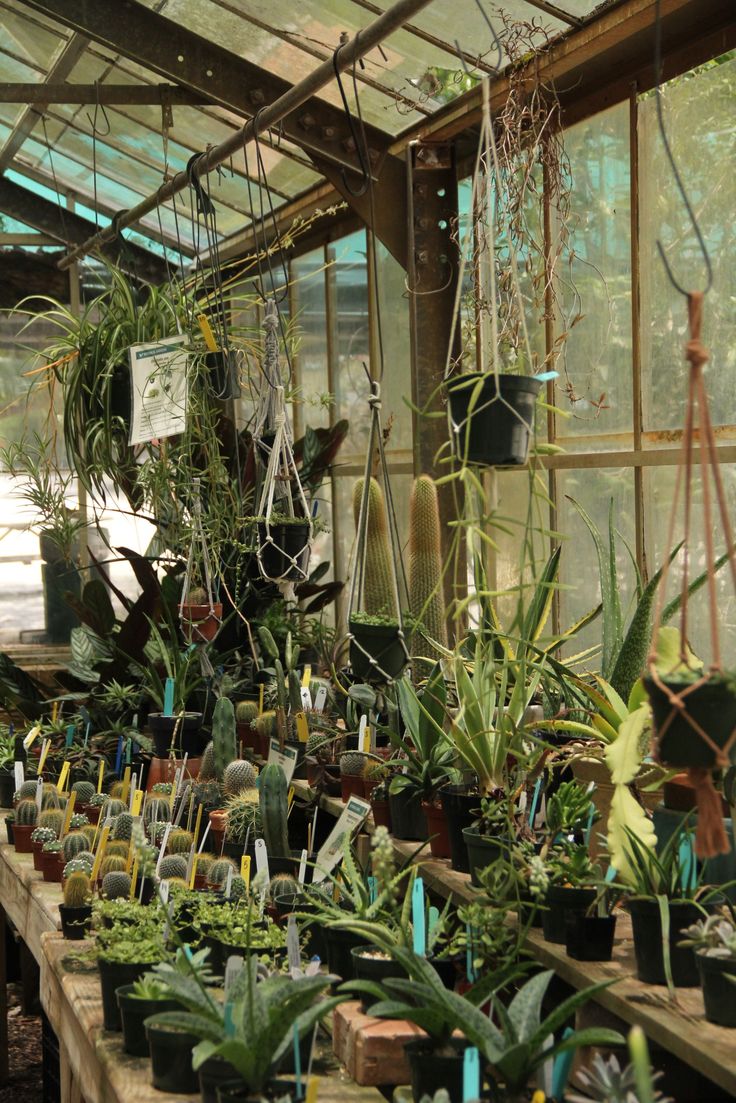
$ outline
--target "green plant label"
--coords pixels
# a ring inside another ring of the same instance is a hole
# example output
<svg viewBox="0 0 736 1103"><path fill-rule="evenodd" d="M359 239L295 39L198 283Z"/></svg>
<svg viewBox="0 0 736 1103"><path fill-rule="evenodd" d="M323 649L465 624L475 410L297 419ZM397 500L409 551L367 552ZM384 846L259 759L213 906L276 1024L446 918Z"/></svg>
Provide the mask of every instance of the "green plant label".
<svg viewBox="0 0 736 1103"><path fill-rule="evenodd" d="M321 883L342 858L345 835L349 836L365 819L370 811L370 803L358 797L351 797L341 815L327 839L316 856L313 877L313 883Z"/></svg>
<svg viewBox="0 0 736 1103"><path fill-rule="evenodd" d="M285 747L282 751L278 739L271 739L269 747L268 764L275 763L281 767L286 777L287 785L291 781L296 765L298 754L298 749L294 747Z"/></svg>

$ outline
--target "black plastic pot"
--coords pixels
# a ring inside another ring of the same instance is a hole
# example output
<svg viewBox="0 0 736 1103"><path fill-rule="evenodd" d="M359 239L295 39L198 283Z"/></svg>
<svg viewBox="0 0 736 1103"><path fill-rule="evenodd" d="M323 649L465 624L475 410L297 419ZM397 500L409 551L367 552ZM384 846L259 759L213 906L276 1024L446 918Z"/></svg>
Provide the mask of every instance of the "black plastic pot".
<svg viewBox="0 0 736 1103"><path fill-rule="evenodd" d="M468 373L451 380L447 386L452 425L452 442L456 457L468 463L490 466L518 466L526 463L533 426L536 400L542 384L538 379L519 375Z"/></svg>
<svg viewBox="0 0 736 1103"><path fill-rule="evenodd" d="M222 956L223 944L211 935L205 934L202 941L203 947L209 948L210 952L208 962L210 967L215 974L219 975L223 975L223 961Z"/></svg>
<svg viewBox="0 0 736 1103"><path fill-rule="evenodd" d="M448 1094L450 1103L464 1103L463 1078L464 1050L469 1043L459 1040L453 1041L452 1048L457 1052L444 1054L436 1053L432 1042L425 1038L417 1038L405 1043L404 1048L410 1066L412 1094L415 1101L419 1101L426 1096L432 1099L439 1089L444 1089Z"/></svg>
<svg viewBox="0 0 736 1103"><path fill-rule="evenodd" d="M216 1103L218 1096L218 1088L227 1085L232 1085L237 1075L235 1068L228 1062L220 1058L210 1058L201 1065L198 1071L200 1094L202 1103ZM238 1082L240 1087L245 1088L244 1082Z"/></svg>
<svg viewBox="0 0 736 1103"><path fill-rule="evenodd" d="M9 809L13 808L13 797L15 790L15 779L14 772L9 772L4 770L0 770L0 808Z"/></svg>
<svg viewBox="0 0 736 1103"><path fill-rule="evenodd" d="M270 534L272 543L268 541L266 526L265 522L258 522L258 538L261 552L260 556L261 570L265 577L274 581L281 579L295 581L304 580L307 576L310 553L309 532L309 522L295 524L270 523Z"/></svg>
<svg viewBox="0 0 736 1103"><path fill-rule="evenodd" d="M736 977L736 960L709 957L702 953L696 953L695 958L700 977L705 1009L705 1016L708 1021L725 1027L736 1028L736 985L729 977Z"/></svg>
<svg viewBox="0 0 736 1103"><path fill-rule="evenodd" d="M144 1026L145 1020L158 1013L168 1012L180 1010L180 1006L174 1000L164 999L143 999L131 995L134 985L124 985L116 990L116 995L122 1027L124 1049L129 1054L140 1057L148 1057L150 1052L148 1040Z"/></svg>
<svg viewBox="0 0 736 1103"><path fill-rule="evenodd" d="M407 787L396 793L389 793L389 805L394 838L402 840L426 840L428 833L426 818L421 806L421 793L415 789Z"/></svg>
<svg viewBox="0 0 736 1103"><path fill-rule="evenodd" d="M708 681L694 689L682 698L685 710L674 709L665 693L651 678L645 677L644 682L652 708L655 735L663 731L658 738L658 760L665 765L712 768L716 766L715 753L692 726L688 717L695 721L718 747L724 747L736 726L736 697L729 683L721 676L712 675ZM685 683L676 679L661 679L673 693L682 693ZM732 748L731 759L736 762L736 749Z"/></svg>
<svg viewBox="0 0 736 1103"><path fill-rule="evenodd" d="M542 915L542 924L544 937L547 941L564 945L566 941L566 929L568 916L576 912L584 914L596 898L596 891L592 888L574 888L556 885L551 885L548 890Z"/></svg>
<svg viewBox="0 0 736 1103"><path fill-rule="evenodd" d="M438 791L447 820L451 854L451 865L455 871L469 873L469 860L463 832L465 828L470 827L477 818L480 807L480 795L476 792L470 792L466 786L454 785L447 785Z"/></svg>
<svg viewBox="0 0 736 1103"><path fill-rule="evenodd" d="M73 565L62 560L58 562L42 562L41 567L44 602L46 642L53 644L68 644L72 628L79 626L79 620L65 599L65 592L71 592L78 600L81 595L81 585L79 573Z"/></svg>
<svg viewBox="0 0 736 1103"><path fill-rule="evenodd" d="M208 371L210 386L214 397L220 400L231 399L240 395L240 389L237 379L236 368L233 351L220 349L204 354L204 362ZM211 1101L214 1103L214 1094Z"/></svg>
<svg viewBox="0 0 736 1103"><path fill-rule="evenodd" d="M152 736L155 757L168 758L175 729L177 730L176 741L177 750L181 749L181 755L185 753L192 757L198 756L203 748L204 739L200 732L202 720L202 713L186 712L176 728L180 717L174 716L166 716L161 713L150 713L148 719L148 726Z"/></svg>
<svg viewBox="0 0 736 1103"><path fill-rule="evenodd" d="M477 887L482 886L478 874L503 855L508 848L504 846L504 840L483 835L478 827L465 827L462 832L468 855L468 863L472 884Z"/></svg>
<svg viewBox="0 0 736 1103"><path fill-rule="evenodd" d="M14 822L11 820L6 818L5 823L6 832L8 844L12 846L14 845Z"/></svg>
<svg viewBox="0 0 736 1103"><path fill-rule="evenodd" d="M632 898L628 905L631 916L633 937L638 979L645 983L661 985L666 984L663 955L661 922L658 901L645 898ZM699 975L693 948L676 945L682 938L682 930L702 918L702 911L692 903L670 901L670 958L673 982L676 987L695 987L699 985Z"/></svg>
<svg viewBox="0 0 736 1103"><path fill-rule="evenodd" d="M182 1031L166 1029L155 1024L155 1020L149 1019L144 1023L150 1049L152 1080L153 1085L157 1090L180 1094L193 1094L198 1092L199 1088L198 1074L192 1069L192 1050L199 1039Z"/></svg>
<svg viewBox="0 0 736 1103"><path fill-rule="evenodd" d="M581 912L573 911L566 914L566 952L571 958L581 961L611 961L612 955L616 922L616 916L588 916Z"/></svg>
<svg viewBox="0 0 736 1103"><path fill-rule="evenodd" d="M97 963L100 976L103 1011L103 1024L105 1030L118 1031L122 1029L118 1004L116 996L116 990L121 987L132 984L152 968L152 963L117 962L109 961L99 958Z"/></svg>
<svg viewBox="0 0 736 1103"><path fill-rule="evenodd" d="M128 429L130 424L132 405L132 389L130 367L126 359L114 366L109 386L110 410L110 416L120 418Z"/></svg>
<svg viewBox="0 0 736 1103"><path fill-rule="evenodd" d="M269 1084L263 1092L251 1093L243 1082L237 1080L218 1086L217 1093L217 1103L260 1103L264 1100L295 1100L295 1084L293 1080L276 1079ZM303 1079L302 1086L304 1091L305 1083Z"/></svg>
<svg viewBox="0 0 736 1103"><path fill-rule="evenodd" d="M352 618L349 621L349 630L352 637L349 650L351 667L356 678L369 683L383 684L400 676L407 663L406 649L400 637L398 624L366 624Z"/></svg>
<svg viewBox="0 0 736 1103"><path fill-rule="evenodd" d="M92 906L83 906L71 907L61 903L59 907L63 937L68 940L83 940L87 935L91 926Z"/></svg>
<svg viewBox="0 0 736 1103"><path fill-rule="evenodd" d="M376 981L380 983L390 978L400 978L405 976L405 970L389 956L385 957L367 956L376 953L376 948L368 945L361 945L351 949L353 974L356 980ZM361 997L361 1007L364 1012L369 1013L371 1006L376 1002L376 998L364 993Z"/></svg>
<svg viewBox="0 0 736 1103"><path fill-rule="evenodd" d="M362 939L349 931L333 929L325 927L324 934L329 972L340 977L345 981L355 979L352 950L364 944Z"/></svg>

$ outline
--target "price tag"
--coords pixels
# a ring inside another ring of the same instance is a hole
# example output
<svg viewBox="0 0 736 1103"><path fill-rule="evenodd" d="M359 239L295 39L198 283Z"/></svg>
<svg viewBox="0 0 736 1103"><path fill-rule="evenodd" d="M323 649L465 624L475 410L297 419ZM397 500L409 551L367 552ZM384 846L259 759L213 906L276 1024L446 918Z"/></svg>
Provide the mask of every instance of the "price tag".
<svg viewBox="0 0 736 1103"><path fill-rule="evenodd" d="M365 820L370 811L370 803L360 798L351 796L346 806L327 839L316 856L313 874L313 883L320 883L328 875L341 859L343 853L344 837L351 834Z"/></svg>
<svg viewBox="0 0 736 1103"><path fill-rule="evenodd" d="M24 783L25 780L24 763L20 761L14 761L14 778L16 791L20 789Z"/></svg>
<svg viewBox="0 0 736 1103"><path fill-rule="evenodd" d="M287 784L291 781L296 766L298 755L298 749L295 747L289 747L285 745L282 751L278 739L272 739L269 745L268 764L275 763L281 767L286 778Z"/></svg>
<svg viewBox="0 0 736 1103"><path fill-rule="evenodd" d="M68 833L72 815L73 815L77 794L73 791L70 795L65 808L65 814L61 836L62 837Z"/></svg>
<svg viewBox="0 0 736 1103"><path fill-rule="evenodd" d="M43 772L47 757L51 748L51 739L47 739L43 741L41 752L36 769L37 776L40 776Z"/></svg>
<svg viewBox="0 0 736 1103"><path fill-rule="evenodd" d="M307 718L304 712L297 712L295 718L297 731L297 735L299 742L306 743L309 737L309 730Z"/></svg>
<svg viewBox="0 0 736 1103"><path fill-rule="evenodd" d="M103 783L105 771L105 763L104 759L101 759L99 766L97 788L97 793L102 793L103 787Z"/></svg>
<svg viewBox="0 0 736 1103"><path fill-rule="evenodd" d="M327 699L327 686L322 685L318 688L314 703L314 711L323 712L324 710Z"/></svg>
<svg viewBox="0 0 736 1103"><path fill-rule="evenodd" d="M64 792L66 787L70 772L70 763L66 760L63 764L57 784L57 788L58 792Z"/></svg>
<svg viewBox="0 0 736 1103"><path fill-rule="evenodd" d="M40 733L41 729L41 725L36 725L28 732L23 741L23 748L27 751L31 746Z"/></svg>
<svg viewBox="0 0 736 1103"><path fill-rule="evenodd" d="M257 874L264 874L266 878L270 882L270 874L268 860L268 855L265 840L259 839L255 841L255 851Z"/></svg>
<svg viewBox="0 0 736 1103"><path fill-rule="evenodd" d="M140 815L144 795L144 791L140 789L136 789L132 795L131 807L130 811L132 816L136 817Z"/></svg>
<svg viewBox="0 0 736 1103"><path fill-rule="evenodd" d="M250 884L251 856L243 854L241 858L240 873L241 877L245 883L246 889L248 891Z"/></svg>

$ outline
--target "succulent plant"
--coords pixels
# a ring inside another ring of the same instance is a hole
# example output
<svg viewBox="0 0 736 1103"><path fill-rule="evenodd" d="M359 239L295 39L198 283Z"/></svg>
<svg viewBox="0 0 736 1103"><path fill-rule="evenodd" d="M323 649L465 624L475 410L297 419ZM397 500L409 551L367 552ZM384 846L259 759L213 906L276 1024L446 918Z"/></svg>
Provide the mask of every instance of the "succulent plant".
<svg viewBox="0 0 736 1103"><path fill-rule="evenodd" d="M242 724L250 724L258 717L258 703L252 700L244 700L239 702L236 706L235 712L236 722Z"/></svg>
<svg viewBox="0 0 736 1103"><path fill-rule="evenodd" d="M123 797L126 787L124 781L120 780L113 783L110 788L110 798L119 800Z"/></svg>
<svg viewBox="0 0 736 1103"><path fill-rule="evenodd" d="M187 860L183 855L175 854L166 855L161 861L158 870L158 874L161 880L167 880L170 878L178 878L185 879L187 871Z"/></svg>
<svg viewBox="0 0 736 1103"><path fill-rule="evenodd" d="M57 836L60 836L64 825L64 813L62 809L54 808L44 809L39 815L37 821L39 826L49 826L54 830Z"/></svg>
<svg viewBox="0 0 736 1103"><path fill-rule="evenodd" d="M211 868L215 860L211 855L203 853L197 856L196 863L196 874L208 878Z"/></svg>
<svg viewBox="0 0 736 1103"><path fill-rule="evenodd" d="M44 843L42 848L42 852L48 854L62 854L62 844L60 840L56 839L52 839Z"/></svg>
<svg viewBox="0 0 736 1103"><path fill-rule="evenodd" d="M87 803L91 807L102 807L110 798L105 794L95 792Z"/></svg>
<svg viewBox="0 0 736 1103"><path fill-rule="evenodd" d="M67 795L58 791L55 785L51 784L43 784L41 803L42 810L51 809L62 809L67 803Z"/></svg>
<svg viewBox="0 0 736 1103"><path fill-rule="evenodd" d="M67 875L65 867L65 880L63 888L63 897L65 906L71 908L83 907L89 904L91 897L91 886L90 879L87 873L82 871L74 871Z"/></svg>
<svg viewBox="0 0 736 1103"><path fill-rule="evenodd" d="M84 813L75 813L71 816L69 826L70 830L78 830L90 823L88 816Z"/></svg>
<svg viewBox="0 0 736 1103"><path fill-rule="evenodd" d="M278 728L276 712L273 710L266 710L253 722L253 727L258 734L263 738L272 739L278 734Z"/></svg>
<svg viewBox="0 0 736 1103"><path fill-rule="evenodd" d="M233 877L238 870L235 864L230 858L221 858L214 861L210 867L207 875L209 883L218 887L222 887L226 882L228 874L228 870L233 869Z"/></svg>
<svg viewBox="0 0 736 1103"><path fill-rule="evenodd" d="M111 900L129 897L132 883L131 878L125 871L112 871L105 874L102 880L101 889L102 896L106 899Z"/></svg>
<svg viewBox="0 0 736 1103"><path fill-rule="evenodd" d="M35 799L37 785L37 781L29 781L24 782L16 793L17 800L26 799Z"/></svg>
<svg viewBox="0 0 736 1103"><path fill-rule="evenodd" d="M340 771L341 775L350 776L362 776L366 765L367 757L365 753L354 751L349 751L343 753L340 757Z"/></svg>
<svg viewBox="0 0 736 1103"><path fill-rule="evenodd" d="M85 873L88 877L90 875L94 864L94 856L87 852L83 852L76 856L66 863L63 870L63 879L65 880L74 873L79 872Z"/></svg>
<svg viewBox="0 0 736 1103"><path fill-rule="evenodd" d="M284 772L278 764L270 763L262 771L259 791L263 834L269 854L278 857L287 857L291 855L288 833L288 786Z"/></svg>
<svg viewBox="0 0 736 1103"><path fill-rule="evenodd" d="M269 883L268 890L269 897L273 901L280 897L293 894L299 892L299 883L293 876L286 874L280 874L271 878Z"/></svg>
<svg viewBox="0 0 736 1103"><path fill-rule="evenodd" d="M233 876L231 883L230 898L235 901L247 897L248 891L245 881L239 874Z"/></svg>
<svg viewBox="0 0 736 1103"><path fill-rule="evenodd" d="M95 794L95 786L89 781L82 780L73 783L70 790L76 794L76 801L78 805L86 805L90 803Z"/></svg>
<svg viewBox="0 0 736 1103"><path fill-rule="evenodd" d="M43 827L37 826L31 833L31 843L42 844L51 841L57 837L52 828L48 827Z"/></svg>
<svg viewBox="0 0 736 1103"><path fill-rule="evenodd" d="M154 846L160 846L167 828L169 826L168 822L160 821L153 821L147 825L147 832L149 839Z"/></svg>
<svg viewBox="0 0 736 1103"><path fill-rule="evenodd" d="M71 832L64 836L62 846L65 861L69 861L78 854L88 849L88 841L85 835L80 831L75 832Z"/></svg>
<svg viewBox="0 0 736 1103"><path fill-rule="evenodd" d="M375 479L371 478L368 493L368 509L365 534L362 606L364 613L371 615L384 615L396 618L398 614L395 602L394 571L383 491ZM353 509L356 531L358 526L364 483L362 478L356 481L353 492Z"/></svg>
<svg viewBox="0 0 736 1103"><path fill-rule="evenodd" d="M115 855L127 858L130 848L130 841L118 840L113 839L108 841L105 853L108 855Z"/></svg>
<svg viewBox="0 0 736 1103"><path fill-rule="evenodd" d="M255 788L258 775L258 768L247 760L235 760L226 767L223 778L224 792L227 797L231 797L245 790L250 790Z"/></svg>
<svg viewBox="0 0 736 1103"><path fill-rule="evenodd" d="M115 817L110 835L113 840L121 840L130 841L133 824L133 816L126 811L120 813Z"/></svg>
<svg viewBox="0 0 736 1103"><path fill-rule="evenodd" d="M100 878L104 879L107 874L111 872L126 872L127 860L121 856L117 855L106 855L102 860L99 873Z"/></svg>
<svg viewBox="0 0 736 1103"><path fill-rule="evenodd" d="M144 821L146 825L155 822L169 822L171 819L171 810L169 800L161 798L153 798L147 802L144 812Z"/></svg>
<svg viewBox="0 0 736 1103"><path fill-rule="evenodd" d="M188 854L191 849L194 839L193 834L182 828L175 828L170 832L167 844L167 852L170 854Z"/></svg>
<svg viewBox="0 0 736 1103"><path fill-rule="evenodd" d="M214 774L218 781L222 781L227 766L237 758L237 746L235 712L233 705L229 698L222 696L217 700L213 711L212 726L212 737L214 760Z"/></svg>
<svg viewBox="0 0 736 1103"><path fill-rule="evenodd" d="M83 826L80 830L85 836L88 842L88 847L93 846L98 833L98 829L95 825L89 824Z"/></svg>
<svg viewBox="0 0 736 1103"><path fill-rule="evenodd" d="M198 777L199 781L206 781L216 778L215 767L214 745L211 740L206 745L201 758Z"/></svg>
<svg viewBox="0 0 736 1103"><path fill-rule="evenodd" d="M101 818L107 819L116 817L122 813L127 812L128 808L125 802L116 798L107 797L104 802L102 808Z"/></svg>
<svg viewBox="0 0 736 1103"><path fill-rule="evenodd" d="M228 819L227 824L227 836L230 841L244 843L249 831L251 840L260 837L262 828L258 790L254 788L242 792L230 798L225 805Z"/></svg>
<svg viewBox="0 0 736 1103"><path fill-rule="evenodd" d="M151 792L159 795L170 796L173 788L172 782L157 782L152 786Z"/></svg>
<svg viewBox="0 0 736 1103"><path fill-rule="evenodd" d="M38 818L38 812L36 804L34 800L26 799L21 799L15 807L15 823L20 826L31 825L36 825Z"/></svg>

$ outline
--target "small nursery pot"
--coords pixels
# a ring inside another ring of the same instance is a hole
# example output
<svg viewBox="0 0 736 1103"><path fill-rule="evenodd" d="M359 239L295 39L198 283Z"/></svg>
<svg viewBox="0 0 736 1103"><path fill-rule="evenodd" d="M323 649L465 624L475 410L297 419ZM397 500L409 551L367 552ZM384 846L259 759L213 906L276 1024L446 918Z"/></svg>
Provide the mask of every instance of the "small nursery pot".
<svg viewBox="0 0 736 1103"><path fill-rule="evenodd" d="M371 799L371 807L374 826L384 826L390 833L392 830L392 825L389 800L387 799Z"/></svg>
<svg viewBox="0 0 736 1103"><path fill-rule="evenodd" d="M33 867L35 871L43 872L43 860L42 853L43 843L32 842L31 843L31 850L33 857Z"/></svg>
<svg viewBox="0 0 736 1103"><path fill-rule="evenodd" d="M61 884L63 879L63 871L65 863L62 852L42 853L42 862L41 867L44 882Z"/></svg>
<svg viewBox="0 0 736 1103"><path fill-rule="evenodd" d="M663 765L714 768L716 764L715 753L690 724L689 717L721 748L725 746L736 725L736 697L729 682L721 676L714 675L681 698L685 710L674 709L664 691L652 678L644 677L644 684L652 707L654 732L658 740L657 758ZM686 684L681 679L660 679L671 692L681 694ZM731 758L735 761L736 750L732 749Z"/></svg>
<svg viewBox="0 0 736 1103"><path fill-rule="evenodd" d="M364 799L365 793L364 778L360 775L351 775L341 774L340 779L340 793L342 801L347 803L351 796L356 796Z"/></svg>
<svg viewBox="0 0 736 1103"><path fill-rule="evenodd" d="M0 808L9 809L13 808L13 797L15 790L15 777L13 772L8 772L4 770L0 770Z"/></svg>
<svg viewBox="0 0 736 1103"><path fill-rule="evenodd" d="M260 562L263 575L273 581L280 579L292 581L304 580L307 576L310 553L310 529L308 521L293 524L270 523L270 542L265 522L258 522L258 536L260 548Z"/></svg>
<svg viewBox="0 0 736 1103"><path fill-rule="evenodd" d="M352 950L363 945L361 938L348 930L342 930L325 927L324 932L328 969L330 973L339 976L345 981L355 979Z"/></svg>
<svg viewBox="0 0 736 1103"><path fill-rule="evenodd" d="M426 840L428 832L427 823L422 807L419 791L406 787L398 792L389 794L389 805L394 837L403 840Z"/></svg>
<svg viewBox="0 0 736 1103"><path fill-rule="evenodd" d="M584 912L568 911L566 915L566 952L571 958L581 961L610 961L612 956L616 922L616 916L587 916Z"/></svg>
<svg viewBox="0 0 736 1103"><path fill-rule="evenodd" d="M467 849L469 870L471 875L471 882L475 887L480 887L479 873L504 854L506 848L503 839L482 835L478 827L465 827L462 832Z"/></svg>
<svg viewBox="0 0 736 1103"><path fill-rule="evenodd" d="M208 642L214 639L221 625L223 612L222 602L213 602L212 607L208 604L184 604L181 608L181 621L182 631L187 641L195 643Z"/></svg>
<svg viewBox="0 0 736 1103"><path fill-rule="evenodd" d="M165 999L144 999L132 995L133 984L120 986L116 991L123 1036L123 1045L126 1052L134 1056L147 1057L151 1054L144 1026L144 1021L155 1014L180 1010L180 1005L173 1000Z"/></svg>
<svg viewBox="0 0 736 1103"><path fill-rule="evenodd" d="M156 1025L155 1016L145 1021L144 1025L150 1049L152 1080L153 1085L157 1090L180 1094L193 1094L199 1091L199 1081L197 1073L192 1069L192 1050L199 1040L189 1033Z"/></svg>
<svg viewBox="0 0 736 1103"><path fill-rule="evenodd" d="M356 678L370 683L383 684L388 680L399 678L406 665L407 661L406 649L399 634L399 623L385 624L368 624L350 617L349 630L352 637L349 650L351 667Z"/></svg>
<svg viewBox="0 0 736 1103"><path fill-rule="evenodd" d="M202 714L197 712L187 712L180 718L176 716L166 716L161 713L149 713L148 720L148 726L151 732L155 756L161 758L167 758L172 745L172 740L176 729L176 747L188 755L195 756L199 754L202 749L202 738L200 734L202 719Z"/></svg>
<svg viewBox="0 0 736 1103"><path fill-rule="evenodd" d="M91 924L92 906L83 906L71 907L61 903L59 907L63 937L68 940L81 940L87 937Z"/></svg>
<svg viewBox="0 0 736 1103"><path fill-rule="evenodd" d="M701 952L696 952L695 957L702 989L705 1008L705 1016L708 1021L725 1027L736 1028L736 986L730 977L736 977L736 961L708 956Z"/></svg>
<svg viewBox="0 0 736 1103"><path fill-rule="evenodd" d="M243 1081L236 1080L217 1086L217 1103L260 1103L264 1100L268 1101L277 1099L281 1101L285 1099L293 1101L296 1097L294 1081L275 1079L261 1092L251 1092Z"/></svg>
<svg viewBox="0 0 736 1103"><path fill-rule="evenodd" d="M14 830L15 824L11 819L5 818L5 827L6 831L7 841L9 845L14 846Z"/></svg>
<svg viewBox="0 0 736 1103"><path fill-rule="evenodd" d="M199 1067L198 1074L201 1103L216 1103L218 1096L218 1091L220 1087L233 1084L236 1075L236 1071L232 1064L220 1058L209 1058ZM240 1087L244 1090L245 1086L244 1082L239 1082Z"/></svg>
<svg viewBox="0 0 736 1103"><path fill-rule="evenodd" d="M16 853L32 853L31 835L36 825L34 824L20 824L16 823L13 825L14 843Z"/></svg>
<svg viewBox="0 0 736 1103"><path fill-rule="evenodd" d="M666 984L662 944L662 931L658 901L646 898L632 898L628 904L631 918L638 979L645 983L661 985ZM670 901L670 957L673 981L676 987L696 987L699 983L699 976L695 953L691 947L681 947L676 944L682 939L682 931L702 917L702 911L695 905L689 902Z"/></svg>
<svg viewBox="0 0 736 1103"><path fill-rule="evenodd" d="M542 922L544 937L547 941L564 945L566 941L566 928L568 916L576 912L585 913L596 898L596 891L592 888L575 888L556 885L550 885L545 901L545 908L542 914Z"/></svg>
<svg viewBox="0 0 736 1103"><path fill-rule="evenodd" d="M422 801L421 807L425 817L429 837L430 851L433 857L442 859L449 858L451 854L447 817L441 805L428 801Z"/></svg>
<svg viewBox="0 0 736 1103"><path fill-rule="evenodd" d="M468 854L462 829L472 826L480 810L480 795L476 792L469 792L466 786L449 784L440 789L439 796L446 815L451 854L451 865L454 870L466 873L470 872Z"/></svg>
<svg viewBox="0 0 736 1103"><path fill-rule="evenodd" d="M139 963L110 961L100 958L97 963L100 977L103 1012L103 1023L105 1031L121 1031L121 1019L116 994L117 988L132 984L152 968L152 963Z"/></svg>
<svg viewBox="0 0 736 1103"><path fill-rule="evenodd" d="M463 1073L464 1051L469 1043L459 1038L450 1044L455 1052L437 1053L431 1040L424 1038L416 1038L404 1044L404 1050L410 1066L412 1095L416 1102L426 1096L432 1099L439 1089L444 1089L449 1097L449 1103L463 1103L464 1097Z"/></svg>
<svg viewBox="0 0 736 1103"><path fill-rule="evenodd" d="M448 396L451 416L453 449L457 458L468 463L490 466L519 466L526 463L534 420L535 403L542 385L538 379L514 374L466 373L448 382Z"/></svg>
<svg viewBox="0 0 736 1103"><path fill-rule="evenodd" d="M364 945L351 948L353 974L356 980L375 981L379 983L391 978L400 978L405 976L405 970L389 955L375 956L379 953L374 946ZM361 1007L364 1012L370 1013L370 1007L376 1002L376 998L364 993L361 997Z"/></svg>

